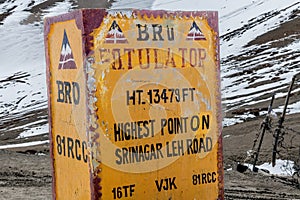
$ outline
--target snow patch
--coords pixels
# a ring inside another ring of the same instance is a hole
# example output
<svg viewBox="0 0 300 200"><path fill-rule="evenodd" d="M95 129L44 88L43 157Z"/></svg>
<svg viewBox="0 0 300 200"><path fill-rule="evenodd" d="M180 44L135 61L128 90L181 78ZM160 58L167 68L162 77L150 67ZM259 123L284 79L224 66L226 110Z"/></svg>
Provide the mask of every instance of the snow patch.
<svg viewBox="0 0 300 200"><path fill-rule="evenodd" d="M44 124L43 126L34 127L26 130L24 132L20 133L18 137L16 139L26 138L35 136L40 135L47 134L49 132L49 128L48 124Z"/></svg>
<svg viewBox="0 0 300 200"><path fill-rule="evenodd" d="M0 150L4 149L19 148L24 147L35 146L39 145L48 144L49 142L49 140L44 140L46 141L38 141L23 143L18 144L4 145L0 146Z"/></svg>
<svg viewBox="0 0 300 200"><path fill-rule="evenodd" d="M276 162L276 164L273 168L271 163L265 163L261 165L255 166L259 169L262 169L267 170L270 174L274 175L283 176L291 176L295 173L294 166L294 161L277 159ZM245 163L244 165L248 167L251 171L253 169L253 165L251 164Z"/></svg>

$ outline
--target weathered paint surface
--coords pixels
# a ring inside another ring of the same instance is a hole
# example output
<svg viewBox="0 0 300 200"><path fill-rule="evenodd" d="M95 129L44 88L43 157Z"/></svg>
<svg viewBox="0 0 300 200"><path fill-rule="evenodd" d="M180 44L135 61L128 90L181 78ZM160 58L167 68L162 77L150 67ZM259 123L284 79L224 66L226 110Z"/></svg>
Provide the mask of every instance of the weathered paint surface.
<svg viewBox="0 0 300 200"><path fill-rule="evenodd" d="M63 199L223 199L222 143L221 136L220 80L219 61L218 21L216 12L176 12L136 10L107 11L98 10L84 10L73 13L73 20L56 17L49 26L46 46L48 50L49 90L52 126L51 132L54 173L54 198ZM67 145L59 147L64 137ZM85 156L89 158L86 163Z"/></svg>
<svg viewBox="0 0 300 200"><path fill-rule="evenodd" d="M95 158L100 161L98 168L102 169L97 175L101 181L102 188L98 192L102 193L104 199L123 197L131 186L131 193L126 196L139 199L145 197L149 199L218 199L219 193L220 174L218 170L219 132L220 134L218 117L219 107L219 83L217 45L217 32L211 28L205 15L201 16L186 17L167 15L150 16L135 12L122 13L114 13L105 17L100 27L93 32L94 40L94 64L96 84L97 89L95 95L97 99L96 104L99 128L95 131L101 136L94 142L100 146L95 151L100 152Z"/></svg>
<svg viewBox="0 0 300 200"><path fill-rule="evenodd" d="M91 199L89 166L87 145L86 126L86 110L85 87L85 80L83 68L82 39L81 32L76 25L75 18L67 21L50 24L48 38L47 40L49 65L48 82L50 93L50 101L51 131L50 135L52 144L51 149L54 169L53 186L54 197L57 199Z"/></svg>

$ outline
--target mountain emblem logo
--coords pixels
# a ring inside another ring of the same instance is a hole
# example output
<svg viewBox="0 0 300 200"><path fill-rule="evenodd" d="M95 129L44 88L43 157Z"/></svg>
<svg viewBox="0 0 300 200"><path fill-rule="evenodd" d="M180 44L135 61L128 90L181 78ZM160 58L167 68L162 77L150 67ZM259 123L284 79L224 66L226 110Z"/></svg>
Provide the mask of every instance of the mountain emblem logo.
<svg viewBox="0 0 300 200"><path fill-rule="evenodd" d="M187 36L186 40L206 40L205 36L204 35L198 26L195 22L194 20Z"/></svg>
<svg viewBox="0 0 300 200"><path fill-rule="evenodd" d="M71 47L66 33L66 30L64 30L64 34L63 39L61 50L60 59L58 69L77 69L73 55Z"/></svg>
<svg viewBox="0 0 300 200"><path fill-rule="evenodd" d="M121 29L118 24L117 24L115 20L114 20L105 39L105 43L128 43L127 39L125 37Z"/></svg>

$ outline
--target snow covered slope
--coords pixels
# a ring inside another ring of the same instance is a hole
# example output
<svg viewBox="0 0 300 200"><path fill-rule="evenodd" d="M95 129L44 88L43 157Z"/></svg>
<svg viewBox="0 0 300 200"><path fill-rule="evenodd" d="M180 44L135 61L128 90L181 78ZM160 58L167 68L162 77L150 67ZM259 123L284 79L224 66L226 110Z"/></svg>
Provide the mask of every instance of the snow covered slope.
<svg viewBox="0 0 300 200"><path fill-rule="evenodd" d="M60 14L67 12L73 7L72 1L46 1L40 0L36 1L26 0L17 0L13 1L7 0L0 4L0 47L1 51L0 56L0 68L1 72L0 77L0 144L9 143L8 138L14 137L20 139L43 134L48 135L47 109L46 80L45 73L46 69L44 52L43 29L43 17Z"/></svg>
<svg viewBox="0 0 300 200"><path fill-rule="evenodd" d="M277 105L278 111L283 102L281 98L285 95L292 76L300 72L300 4L299 0L245 0L241 1L231 0L212 0L208 1L198 0L166 0L128 1L123 0L113 3L113 8L130 7L175 10L219 10L220 28L222 84L222 91L224 107L226 111L226 118L223 122L227 125L238 122L247 117L255 117L251 113L245 112L251 108L264 108L272 93L277 92L277 101L282 103ZM43 40L43 18L67 12L78 7L78 2L74 0L46 0L2 0L0 4L0 70L0 145L10 143L9 138L13 137L20 141L25 138L29 141L34 140L37 135L44 135L47 140L47 104L45 70L45 62ZM290 113L300 112L299 99L295 98L291 100ZM296 81L293 94L300 94L300 82Z"/></svg>

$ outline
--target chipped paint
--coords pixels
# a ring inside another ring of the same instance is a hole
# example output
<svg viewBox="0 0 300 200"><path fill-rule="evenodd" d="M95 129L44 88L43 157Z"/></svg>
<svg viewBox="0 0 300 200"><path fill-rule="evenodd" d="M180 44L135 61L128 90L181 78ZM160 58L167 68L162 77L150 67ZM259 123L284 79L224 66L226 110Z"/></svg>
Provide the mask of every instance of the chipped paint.
<svg viewBox="0 0 300 200"><path fill-rule="evenodd" d="M154 131L153 140L146 139L134 144L134 140L121 144L115 140L113 124L127 122L132 123L136 120L144 120L151 119L158 121L162 118L170 116L189 119L197 113L204 116L208 115L216 120L212 113L218 109L215 92L211 91L215 86L217 74L215 70L218 65L215 58L217 52L214 47L216 31L209 26L208 15L197 17L198 13L191 13L193 17L187 16L185 12L183 17L178 13L168 12L162 15L157 12L134 12L136 17L117 11L107 16L108 20L93 32L98 39L94 41L95 53L95 67L98 71L95 75L98 90L96 94L98 101L96 103L98 116L101 122L97 131L100 135L97 141L101 144L98 152L106 152L101 154L102 162L101 166L110 174L114 174L117 180L107 180L105 174L98 174L105 186L121 185L121 180L126 179L130 183L148 185L149 180L159 179L153 172L160 172L162 177L168 177L169 167L173 166L173 170L180 170L184 163L185 167L189 168L187 163L194 163L189 166L196 165L198 158L204 163L206 159L213 160L208 152L199 154L196 160L189 160L188 156L164 158L156 161L124 165L119 165L115 162L121 157L117 155L118 148L126 149L133 145L147 145L155 144L159 141L163 142L170 141L181 141L196 137L204 137L212 138L215 150L211 154L217 157L218 145L218 135L217 126L211 130L202 130L195 134L188 133L176 136L172 139L167 137L159 136L161 131L158 124L153 124ZM142 96L143 105L136 105L128 106L128 98L126 103L126 93L137 90L144 91L151 91L151 88L179 88L178 92L185 88L191 88L197 86L195 93L195 103L190 102L178 102L175 108L174 103L162 104L154 104L149 97ZM171 26L177 30L173 33L176 40L167 41L168 35L152 36L150 35L155 28L149 27L149 35L144 36L148 38L141 42L137 40L138 35L137 24L150 24L160 24L166 27L160 31L171 30L166 28ZM184 55L179 48L186 48L186 37L194 20L203 31L206 42L192 42L188 44L191 49L187 48ZM150 189L147 185L148 193L143 186L136 194L136 198L142 198L141 194L146 195L150 198L162 197L162 193L155 193L155 187ZM110 31L113 23L115 23L115 38L113 46L106 41L107 34L103 34L103 30ZM206 171L210 168L217 173L218 161L216 158L213 165L193 170ZM187 199L198 194L196 191L203 193L201 197L205 199L205 193L198 188L185 195ZM197 63L193 60L196 53L200 57L204 50L206 59ZM182 181L180 191L184 192L184 188L191 188L188 182ZM103 198L109 198L111 193L102 192ZM174 175L182 180L188 178L175 173ZM152 37L161 37L159 42L153 42ZM182 70L180 65L173 66L176 62L186 66ZM163 194L177 195L176 191L173 193L167 191ZM124 48L133 49L129 55ZM219 194L219 189L214 192L216 199ZM126 39L126 47L121 41ZM130 179L129 174L135 174ZM145 179L139 179L139 177L146 177ZM167 151L165 146L162 151ZM146 111L141 112L142 108Z"/></svg>
<svg viewBox="0 0 300 200"><path fill-rule="evenodd" d="M109 9L108 12L108 16L117 17L122 17L120 18L124 17L129 18L134 17L135 19L135 16L132 9Z"/></svg>
<svg viewBox="0 0 300 200"><path fill-rule="evenodd" d="M122 10L107 10L96 9L79 11L71 16L80 14L83 18L76 17L76 24L81 24L82 47L85 54L77 61L76 66L84 67L80 91L84 99L85 112L79 112L74 108L75 120L84 119L85 130L78 128L88 144L87 151L89 173L81 175L88 176L90 183L89 193L91 197L86 199L118 199L123 198L142 199L222 199L224 194L223 187L222 147L221 126L219 51L217 12L159 11L135 10L130 9ZM55 91L60 87L53 85L50 90ZM82 184L80 189L84 189L86 184ZM66 191L65 196L71 195ZM60 180L57 176L54 181ZM80 199L75 196L71 199ZM64 79L69 77L64 75Z"/></svg>
<svg viewBox="0 0 300 200"><path fill-rule="evenodd" d="M79 91L85 91L85 81L83 63L81 29L83 27L78 27L76 21L76 12L71 15L63 15L59 20L64 19L68 20L57 23L58 18L56 17L50 19L46 19L46 25L45 29L50 31L45 33L45 37L48 74L49 109L49 118L51 126L50 134L52 166L54 171L53 178L53 199L91 199L91 192L90 187L82 187L82 185L89 185L90 181L90 173L88 145L88 139L86 133L86 103L86 97L85 93ZM69 57L72 62L66 67L61 67L60 62L64 57ZM67 52L63 52L65 47L69 48ZM61 54L65 55L62 58Z"/></svg>

